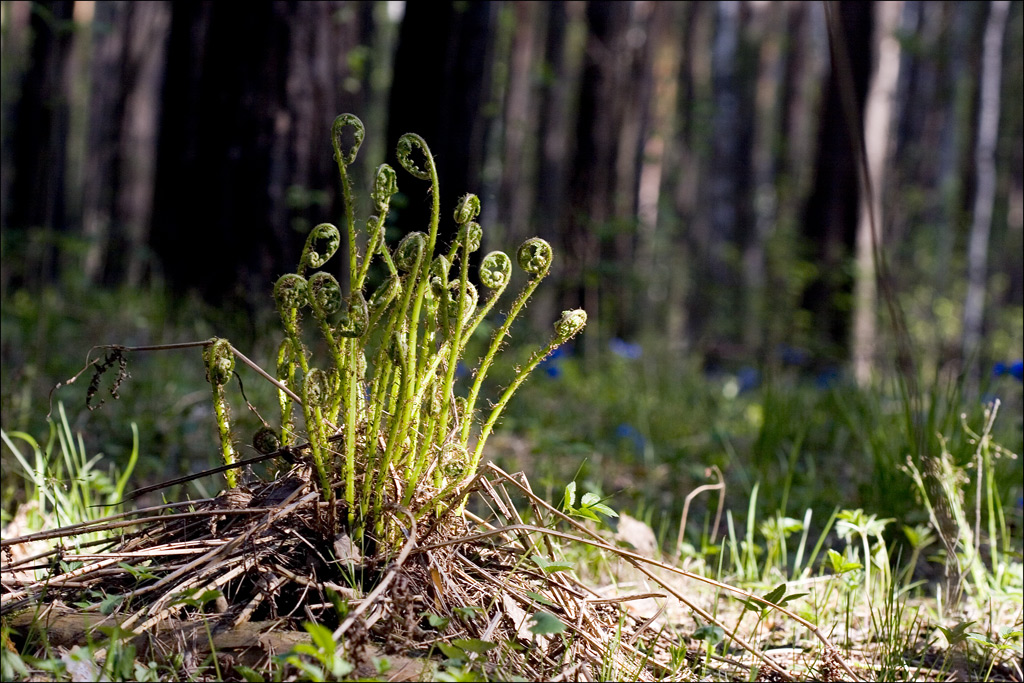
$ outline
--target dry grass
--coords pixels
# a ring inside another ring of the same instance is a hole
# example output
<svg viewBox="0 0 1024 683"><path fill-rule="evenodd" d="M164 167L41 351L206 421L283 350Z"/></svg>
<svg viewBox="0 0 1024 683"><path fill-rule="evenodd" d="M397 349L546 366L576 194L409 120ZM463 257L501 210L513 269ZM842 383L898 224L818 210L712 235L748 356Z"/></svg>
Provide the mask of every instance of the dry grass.
<svg viewBox="0 0 1024 683"><path fill-rule="evenodd" d="M65 648L103 640L102 627L118 626L120 637L132 641L141 660L166 666L171 679L216 658L216 676L236 680L244 668L294 681L302 674L280 657L310 638L301 625L309 621L331 629L336 653L355 667L350 675L407 681L468 672L490 679L565 680L870 680L878 677L879 665L870 614L851 613L844 628L828 634L798 612L694 571L635 552L591 524L567 516L534 494L526 478L488 465L449 503L419 517L396 505L389 510L402 542L356 549L346 534L328 534L330 516L309 467L298 465L271 482L232 490L215 498L148 508L51 531L4 540L2 618L20 634L7 644L23 653L32 649L31 632L40 635L35 648ZM969 671L931 647L923 621L916 620L918 632L907 637L907 645L923 647L922 665L902 668L909 678L935 680ZM821 577L789 585L834 617L841 609L817 601L839 598L824 586L838 577ZM616 582L603 585L593 572L564 560L582 552L599 558ZM693 637L694 625L717 625L725 639L724 647L710 648ZM103 531L114 535L69 551L60 549L76 537ZM1020 680L1019 669L1003 662L991 671L990 680ZM58 548L33 555L20 554L29 544L57 540ZM459 515L456 502L469 496L469 506ZM391 668L382 674L380 659L387 658ZM765 607L761 620L749 605ZM93 655L101 661L107 652L101 646Z"/></svg>

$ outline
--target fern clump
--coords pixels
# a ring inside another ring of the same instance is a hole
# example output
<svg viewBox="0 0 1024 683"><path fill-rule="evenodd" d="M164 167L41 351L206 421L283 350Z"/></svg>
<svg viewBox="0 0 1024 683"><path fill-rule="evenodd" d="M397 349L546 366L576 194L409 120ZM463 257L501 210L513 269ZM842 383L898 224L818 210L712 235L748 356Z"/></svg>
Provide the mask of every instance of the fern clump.
<svg viewBox="0 0 1024 683"><path fill-rule="evenodd" d="M495 402L481 403L481 389L515 319L552 266L553 250L545 240L533 237L518 248L515 261L529 276L524 288L515 296L478 364L466 396L455 394L456 371L471 336L495 306L512 279L513 258L498 250L482 257L477 275L483 291L479 292L470 277L470 255L481 247L480 200L470 193L460 198L453 211L457 238L443 251L436 238L442 215L436 167L426 142L414 133L401 136L396 149L401 166L417 179L428 181L432 207L427 231L407 234L393 249L386 243L384 226L398 183L396 170L384 163L377 170L371 196L374 213L363 222L356 219L349 173L365 133L359 118L347 113L335 119L331 136L343 193L345 218L342 230L324 222L309 233L295 272L280 276L272 291L283 329L276 370L280 409L280 432L266 427L256 436L261 453L307 451L333 525L340 523L342 510L351 534L360 539L368 530L378 539L400 539L384 525L386 509L397 505L407 509L418 519L454 502L453 495L475 475L487 439L512 395L545 356L583 329L587 316L581 309L563 313L550 340L535 351ZM235 461L222 380L232 372L221 351L231 345L211 343L206 356L226 465ZM322 269L339 249L347 238L347 283ZM327 355L317 359L303 340L303 325L314 327L323 338ZM375 259L382 263L388 276L371 292L366 292L369 270ZM302 415L306 435L300 446L296 416ZM342 137L349 128L353 143L346 148Z"/></svg>

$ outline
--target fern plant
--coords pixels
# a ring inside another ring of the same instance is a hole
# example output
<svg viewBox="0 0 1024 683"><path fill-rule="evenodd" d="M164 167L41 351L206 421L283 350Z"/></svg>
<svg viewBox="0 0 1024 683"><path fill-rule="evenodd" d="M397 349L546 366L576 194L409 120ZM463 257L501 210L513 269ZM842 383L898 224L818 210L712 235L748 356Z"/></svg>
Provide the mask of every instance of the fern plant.
<svg viewBox="0 0 1024 683"><path fill-rule="evenodd" d="M432 206L427 230L409 233L392 249L384 242L385 222L398 184L395 169L384 163L377 170L371 196L374 214L357 222L349 173L364 136L364 126L356 116L344 113L333 122L331 137L344 199L343 228L326 223L315 226L308 236L296 271L279 277L273 291L284 334L276 360L281 422L279 430L266 427L258 432L255 445L262 452L308 450L332 526L341 523L337 511L344 511L348 528L356 539L370 531L377 539L400 538L384 525L386 507L399 505L411 511L417 519L457 502L450 499L475 475L488 438L510 399L535 367L558 346L576 335L587 323L584 310L564 311L548 342L538 347L493 404L480 401L485 378L505 343L509 329L551 267L554 252L544 239L530 238L517 249L515 261L529 276L524 288L513 298L502 323L496 328L465 395L455 393L456 368L465 353L467 342L497 303L512 279L513 258L499 250L482 257L478 273L482 294L470 278L470 255L481 247L480 200L473 194L462 195L453 209L457 238L444 250L436 243L442 215L436 168L427 143L417 134L402 135L397 144L398 162L416 179L428 182ZM224 340L208 341L204 350L226 465L236 462L223 386L232 371L234 348ZM347 238L347 283L322 269L339 249ZM316 327L328 352L317 359L304 341L303 325ZM366 290L371 264L379 258L388 276L371 293ZM298 414L304 423L307 441L299 446Z"/></svg>

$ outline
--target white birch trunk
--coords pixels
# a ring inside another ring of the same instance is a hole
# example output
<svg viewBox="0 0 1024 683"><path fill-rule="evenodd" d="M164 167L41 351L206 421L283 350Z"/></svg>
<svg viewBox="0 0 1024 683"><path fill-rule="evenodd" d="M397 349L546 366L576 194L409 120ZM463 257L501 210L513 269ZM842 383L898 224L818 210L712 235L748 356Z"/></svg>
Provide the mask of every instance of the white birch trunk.
<svg viewBox="0 0 1024 683"><path fill-rule="evenodd" d="M985 32L981 76L980 107L975 161L977 182L968 252L968 284L964 308L962 350L964 362L968 362L980 351L987 276L987 255L996 187L995 151L997 140L1000 105L1000 90L1003 40L1010 4L1008 0L995 0L991 5ZM978 377L975 371L971 376Z"/></svg>
<svg viewBox="0 0 1024 683"><path fill-rule="evenodd" d="M864 136L868 171L872 192L862 191L860 211L856 239L856 256L855 305L852 346L854 373L857 383L863 386L869 384L874 371L876 351L878 317L875 249L882 249L882 200L886 168L890 145L894 100L900 69L900 45L896 35L902 13L902 2L882 2L875 4L875 43L877 50L874 72L866 102L864 121Z"/></svg>

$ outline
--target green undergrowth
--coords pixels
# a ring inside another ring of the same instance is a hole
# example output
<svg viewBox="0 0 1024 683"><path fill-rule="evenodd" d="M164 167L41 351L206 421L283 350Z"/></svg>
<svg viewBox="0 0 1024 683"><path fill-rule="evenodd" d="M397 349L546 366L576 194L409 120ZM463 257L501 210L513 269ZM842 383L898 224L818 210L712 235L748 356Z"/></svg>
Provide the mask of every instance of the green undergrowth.
<svg viewBox="0 0 1024 683"><path fill-rule="evenodd" d="M757 510L778 510L783 516L799 518L809 509L822 524L839 502L853 509L860 508L910 526L927 522L927 512L916 497L914 480L903 471L911 449L902 402L892 385L862 388L840 376L823 379L786 369L745 390L736 387L746 371L707 373L696 363L672 358L654 345L633 359L606 352L595 369L588 369L580 354L565 354L524 390L505 417L506 432L515 435L496 444L492 454L507 468L525 468L536 482L554 487L567 476L577 476L594 491L624 507L648 512L654 527L674 539L686 492L717 481L713 466L724 474L727 506L742 520L757 486ZM991 400L1000 400L999 414L991 429L991 440L1012 453L1022 453L1022 385L1011 377L996 377L985 388L983 399L967 399L950 390L933 390L925 419L937 449L944 446L958 469L975 467L976 437L966 425L978 430ZM1005 503L1004 515L1020 528L1023 462L1015 457L994 457L990 484ZM717 491L695 497L690 508L690 532L695 533L714 516ZM965 491L966 505L972 510L978 499L977 487Z"/></svg>

